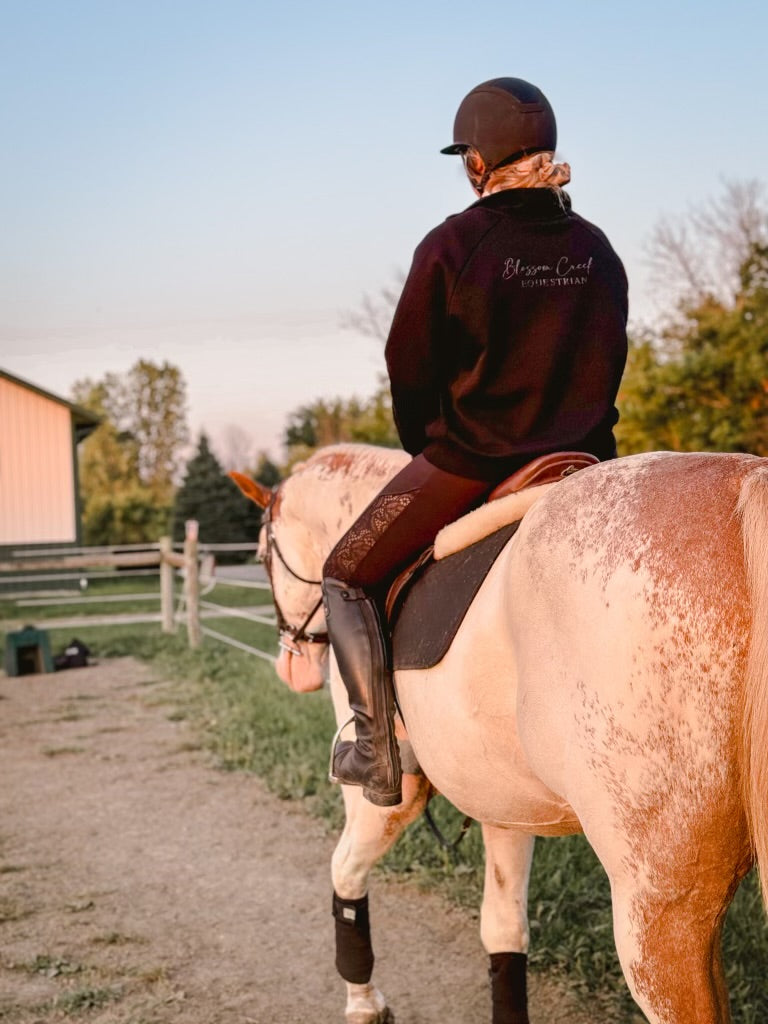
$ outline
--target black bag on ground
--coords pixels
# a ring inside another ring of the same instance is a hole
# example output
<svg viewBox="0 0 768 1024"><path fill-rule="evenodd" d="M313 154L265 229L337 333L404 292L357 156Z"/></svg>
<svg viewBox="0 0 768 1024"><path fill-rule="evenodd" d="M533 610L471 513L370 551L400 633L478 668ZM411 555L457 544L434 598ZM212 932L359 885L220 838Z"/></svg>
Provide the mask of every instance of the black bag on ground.
<svg viewBox="0 0 768 1024"><path fill-rule="evenodd" d="M85 667L89 664L90 649L83 643L74 637L62 653L54 657L54 669L58 670L70 668Z"/></svg>

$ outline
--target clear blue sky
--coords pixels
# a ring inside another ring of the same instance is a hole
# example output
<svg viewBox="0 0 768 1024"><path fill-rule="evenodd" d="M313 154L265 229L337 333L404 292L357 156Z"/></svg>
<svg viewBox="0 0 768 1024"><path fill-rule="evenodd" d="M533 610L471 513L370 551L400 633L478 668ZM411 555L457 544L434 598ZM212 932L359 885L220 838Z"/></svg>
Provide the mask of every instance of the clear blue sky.
<svg viewBox="0 0 768 1024"><path fill-rule="evenodd" d="M720 195L725 181L765 180L768 163L766 64L768 4L760 2L578 0L474 5L443 0L266 3L253 0L0 0L0 367L66 397L77 378L125 371L140 357L178 364L187 380L191 428L218 438L234 423L275 456L288 412L318 397L371 395L384 365L381 346L340 327L343 315L408 267L413 249L430 227L473 201L457 160L442 156L461 97L478 82L504 74L526 78L545 90L558 116L560 156L571 163L573 207L606 231L628 267L633 320L648 320L655 311L646 276L645 248L654 225Z"/></svg>

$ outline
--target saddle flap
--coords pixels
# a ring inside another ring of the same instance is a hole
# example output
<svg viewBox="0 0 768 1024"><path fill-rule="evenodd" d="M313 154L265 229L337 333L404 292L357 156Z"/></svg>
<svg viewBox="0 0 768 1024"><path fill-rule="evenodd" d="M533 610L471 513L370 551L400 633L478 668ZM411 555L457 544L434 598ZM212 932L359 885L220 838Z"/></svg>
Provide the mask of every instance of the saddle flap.
<svg viewBox="0 0 768 1024"><path fill-rule="evenodd" d="M433 667L444 657L471 603L497 557L518 528L519 522L506 525L489 536L439 561L433 561L429 558L422 559L410 573L405 594L400 594L401 607L392 628L393 669L397 670Z"/></svg>

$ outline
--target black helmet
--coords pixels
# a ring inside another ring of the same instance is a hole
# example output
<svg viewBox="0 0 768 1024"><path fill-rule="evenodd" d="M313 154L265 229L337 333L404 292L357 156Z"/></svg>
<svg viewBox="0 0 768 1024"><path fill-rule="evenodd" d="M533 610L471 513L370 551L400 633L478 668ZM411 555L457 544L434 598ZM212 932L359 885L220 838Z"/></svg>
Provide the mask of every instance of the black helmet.
<svg viewBox="0 0 768 1024"><path fill-rule="evenodd" d="M471 90L460 104L455 118L453 144L440 151L446 154L460 154L470 145L479 151L488 170L526 155L544 150L555 151L557 141L557 132L554 114L548 100L536 86L517 78L503 77L484 82Z"/></svg>

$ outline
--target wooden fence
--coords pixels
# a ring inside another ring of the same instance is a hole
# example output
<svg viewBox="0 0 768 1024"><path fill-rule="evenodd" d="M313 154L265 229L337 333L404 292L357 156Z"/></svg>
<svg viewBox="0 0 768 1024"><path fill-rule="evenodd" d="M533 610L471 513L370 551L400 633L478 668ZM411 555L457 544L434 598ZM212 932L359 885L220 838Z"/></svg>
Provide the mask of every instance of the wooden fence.
<svg viewBox="0 0 768 1024"><path fill-rule="evenodd" d="M212 558L204 555L201 560L198 541L198 524L194 519L186 522L186 534L182 552L174 551L171 537L163 537L157 545L149 545L143 551L116 551L108 549L92 549L86 553L68 554L57 551L47 551L38 555L15 558L11 561L0 562L0 572L35 574L34 579L43 570L65 571L110 568L121 569L155 567L159 568L160 582L161 625L164 632L171 633L175 631L176 619L174 604L174 575L180 569L183 581L183 599L187 634L190 647L198 647L201 643L200 604L201 577L205 578L212 570Z"/></svg>

